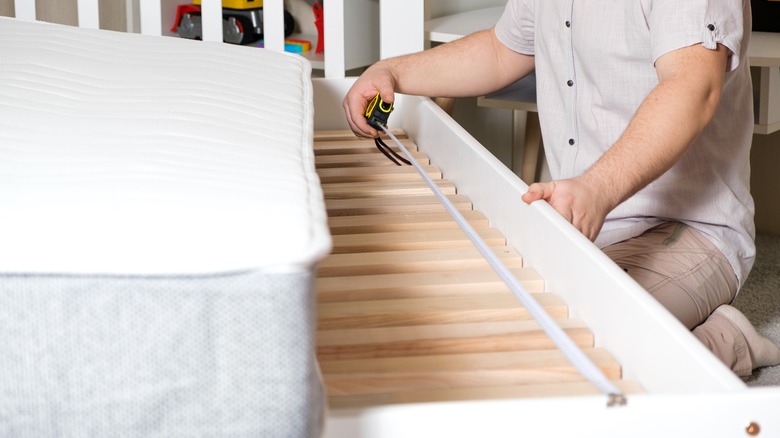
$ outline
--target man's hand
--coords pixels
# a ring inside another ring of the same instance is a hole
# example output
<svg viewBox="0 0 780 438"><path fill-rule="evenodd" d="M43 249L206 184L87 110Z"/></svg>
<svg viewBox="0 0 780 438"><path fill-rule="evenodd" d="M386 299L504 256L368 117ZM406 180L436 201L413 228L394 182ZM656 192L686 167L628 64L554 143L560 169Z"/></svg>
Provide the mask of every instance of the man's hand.
<svg viewBox="0 0 780 438"><path fill-rule="evenodd" d="M607 214L615 207L609 196L598 188L595 181L588 181L589 177L584 175L579 177L543 183L535 183L530 186L528 192L522 196L522 200L529 204L538 200L545 200L568 221L583 234L592 241L598 236Z"/></svg>
<svg viewBox="0 0 780 438"><path fill-rule="evenodd" d="M365 115L365 111L370 100L379 92L382 100L388 103L394 102L394 98L395 80L389 69L385 68L381 62L372 66L357 79L346 95L342 103L346 117L352 131L357 135L363 137L375 138L379 136L378 132L366 122Z"/></svg>

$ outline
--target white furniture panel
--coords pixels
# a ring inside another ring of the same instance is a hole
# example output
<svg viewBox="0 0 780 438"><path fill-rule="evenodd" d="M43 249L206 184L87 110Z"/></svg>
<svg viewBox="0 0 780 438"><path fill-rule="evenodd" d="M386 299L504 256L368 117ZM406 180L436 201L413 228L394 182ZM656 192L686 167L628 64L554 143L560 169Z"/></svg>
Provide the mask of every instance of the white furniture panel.
<svg viewBox="0 0 780 438"><path fill-rule="evenodd" d="M15 0L14 4L15 6L15 16L20 19L27 20L34 20L36 16L36 6L34 1L26 0Z"/></svg>
<svg viewBox="0 0 780 438"><path fill-rule="evenodd" d="M78 19L79 27L83 27L97 29L99 28L98 0L78 0Z"/></svg>
<svg viewBox="0 0 780 438"><path fill-rule="evenodd" d="M383 59L424 50L423 26L424 3L418 0L395 0L380 2L381 23L380 28L380 54Z"/></svg>

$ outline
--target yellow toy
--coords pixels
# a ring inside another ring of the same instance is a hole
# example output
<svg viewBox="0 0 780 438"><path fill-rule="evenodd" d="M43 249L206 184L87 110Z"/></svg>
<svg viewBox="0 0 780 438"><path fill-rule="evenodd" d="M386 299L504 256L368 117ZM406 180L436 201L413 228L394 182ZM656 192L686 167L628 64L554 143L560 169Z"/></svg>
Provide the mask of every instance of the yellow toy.
<svg viewBox="0 0 780 438"><path fill-rule="evenodd" d="M223 18L223 40L228 43L239 44L246 44L254 42L263 38L263 0L222 0ZM193 0L193 4L178 5L176 20L171 30L183 38L196 39L202 39L201 0ZM288 11L284 9L284 34L287 38L293 33L295 25L294 19Z"/></svg>
<svg viewBox="0 0 780 438"><path fill-rule="evenodd" d="M222 7L232 9L242 9L263 8L263 0L222 0ZM201 5L201 0L194 0L194 5Z"/></svg>

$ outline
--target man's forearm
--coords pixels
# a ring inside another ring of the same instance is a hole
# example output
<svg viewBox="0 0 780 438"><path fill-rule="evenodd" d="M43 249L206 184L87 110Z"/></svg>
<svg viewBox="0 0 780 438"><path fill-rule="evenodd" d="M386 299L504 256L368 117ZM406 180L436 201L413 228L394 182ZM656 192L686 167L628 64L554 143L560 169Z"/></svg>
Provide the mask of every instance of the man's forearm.
<svg viewBox="0 0 780 438"><path fill-rule="evenodd" d="M370 68L386 68L394 78L397 92L406 94L448 97L480 96L497 90L523 77L533 70L533 57L512 52L497 40L492 29L473 34L423 52L381 61Z"/></svg>

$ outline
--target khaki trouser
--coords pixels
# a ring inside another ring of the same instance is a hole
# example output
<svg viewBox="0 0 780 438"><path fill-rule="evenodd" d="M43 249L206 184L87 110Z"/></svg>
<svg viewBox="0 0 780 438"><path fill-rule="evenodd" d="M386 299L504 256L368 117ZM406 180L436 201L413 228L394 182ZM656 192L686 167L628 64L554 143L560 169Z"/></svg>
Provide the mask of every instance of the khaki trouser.
<svg viewBox="0 0 780 438"><path fill-rule="evenodd" d="M602 250L675 316L722 361L739 376L751 375L752 364L744 335L725 317L712 313L719 305L731 303L737 293L737 281L733 269L719 250L707 239L698 232L679 222L668 222L649 230L641 235L607 247Z"/></svg>

